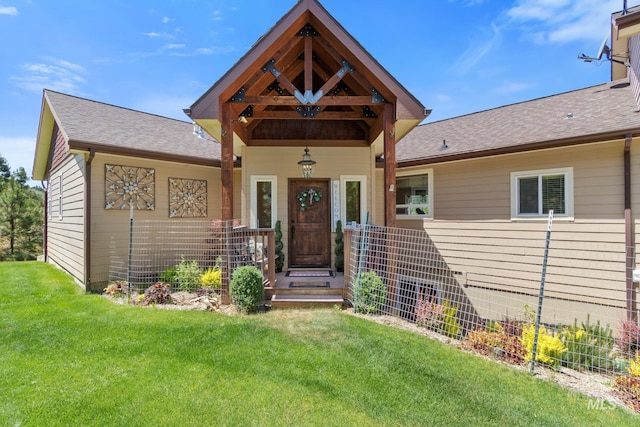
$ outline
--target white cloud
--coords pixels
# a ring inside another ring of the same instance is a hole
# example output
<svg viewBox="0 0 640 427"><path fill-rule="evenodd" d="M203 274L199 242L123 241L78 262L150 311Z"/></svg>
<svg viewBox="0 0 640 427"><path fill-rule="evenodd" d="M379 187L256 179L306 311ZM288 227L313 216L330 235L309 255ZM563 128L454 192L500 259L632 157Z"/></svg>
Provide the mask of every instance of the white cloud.
<svg viewBox="0 0 640 427"><path fill-rule="evenodd" d="M538 44L566 42L581 40L599 40L610 31L611 13L622 9L622 2L617 0L519 0L516 5L508 10L506 14L511 23L521 26L521 30L533 41ZM630 1L628 6L637 5L638 1Z"/></svg>
<svg viewBox="0 0 640 427"><path fill-rule="evenodd" d="M485 34L476 37L470 40L467 48L455 61L451 69L453 71L464 74L472 69L487 55L496 49L502 42L502 38L501 29L492 22L490 31L483 30Z"/></svg>
<svg viewBox="0 0 640 427"><path fill-rule="evenodd" d="M168 44L163 47L163 49L180 49L186 47L186 44L179 44L173 43L175 44Z"/></svg>
<svg viewBox="0 0 640 427"><path fill-rule="evenodd" d="M172 21L173 21L175 20L168 17L167 18L166 16L162 18L161 22L164 24L168 23Z"/></svg>
<svg viewBox="0 0 640 427"><path fill-rule="evenodd" d="M80 92L80 88L86 81L82 75L85 71L84 67L59 59L47 57L40 63L24 63L21 67L25 73L21 76L17 76L11 77L18 87L28 91L40 92L45 88L53 90L72 94L76 94Z"/></svg>
<svg viewBox="0 0 640 427"><path fill-rule="evenodd" d="M213 20L215 21L219 21L223 20L222 13L221 11L217 10L213 12Z"/></svg>
<svg viewBox="0 0 640 427"><path fill-rule="evenodd" d="M0 15L5 15L16 16L18 15L18 11L16 7L12 6L3 6L5 7L0 7Z"/></svg>
<svg viewBox="0 0 640 427"><path fill-rule="evenodd" d="M142 33L142 34L151 38L158 37L160 37L160 34L155 32L144 32L146 33Z"/></svg>

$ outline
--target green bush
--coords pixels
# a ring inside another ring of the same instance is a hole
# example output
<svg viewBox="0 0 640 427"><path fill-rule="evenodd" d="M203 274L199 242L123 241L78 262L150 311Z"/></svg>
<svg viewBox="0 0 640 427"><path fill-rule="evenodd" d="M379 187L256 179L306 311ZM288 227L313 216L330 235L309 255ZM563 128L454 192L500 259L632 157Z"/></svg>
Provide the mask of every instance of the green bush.
<svg viewBox="0 0 640 427"><path fill-rule="evenodd" d="M335 267L338 272L344 272L344 243L343 241L344 237L342 227L342 223L340 219L336 223L335 251Z"/></svg>
<svg viewBox="0 0 640 427"><path fill-rule="evenodd" d="M456 316L457 312L457 307L449 302L445 300L442 305L443 309L442 310L443 316L441 328L443 333L448 336L452 338L456 338L460 334L461 328Z"/></svg>
<svg viewBox="0 0 640 427"><path fill-rule="evenodd" d="M378 313L384 311L387 295L387 290L385 285L376 272L371 270L366 272L360 273L356 278L354 288L354 308L357 313Z"/></svg>
<svg viewBox="0 0 640 427"><path fill-rule="evenodd" d="M199 288L201 283L202 269L200 268L195 260L189 261L182 257L181 262L176 267L176 271L175 278L177 287L181 290L188 291Z"/></svg>
<svg viewBox="0 0 640 427"><path fill-rule="evenodd" d="M587 322L577 326L577 319L572 326L563 328L560 337L567 349L562 355L561 359L562 365L574 369L585 369L593 371L606 371L613 367L613 361L610 355L613 349L614 341L612 330L608 326L602 327L599 321L594 325L589 323L589 316L587 316Z"/></svg>
<svg viewBox="0 0 640 427"><path fill-rule="evenodd" d="M277 219L275 226L275 255L276 257L275 262L276 272L282 272L284 264L285 258L283 250L284 246L282 240L281 221Z"/></svg>
<svg viewBox="0 0 640 427"><path fill-rule="evenodd" d="M242 266L235 270L232 275L230 286L230 292L231 302L246 313L256 311L264 299L263 277L260 271L254 266Z"/></svg>
<svg viewBox="0 0 640 427"><path fill-rule="evenodd" d="M176 273L177 275L176 266L172 266L174 267L169 267L162 271L159 276L158 281L164 283L172 285L170 286L174 286L177 284L177 280Z"/></svg>

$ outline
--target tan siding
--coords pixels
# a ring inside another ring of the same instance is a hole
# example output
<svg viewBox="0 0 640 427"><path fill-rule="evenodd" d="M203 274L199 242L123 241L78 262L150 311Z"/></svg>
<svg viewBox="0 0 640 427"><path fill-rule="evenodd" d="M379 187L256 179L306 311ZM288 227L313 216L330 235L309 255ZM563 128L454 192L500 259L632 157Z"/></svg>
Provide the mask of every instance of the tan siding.
<svg viewBox="0 0 640 427"><path fill-rule="evenodd" d="M624 201L624 189L623 140L609 143L549 150L430 166L434 169L434 220L400 220L399 226L426 229L451 269L466 273L466 285L471 288L490 289L536 295L539 287L547 220L510 221L510 173L521 171L572 167L574 172L574 222L556 218L553 224L546 279L545 294L550 297L570 301L594 303L601 302L621 309L625 308ZM640 176L640 162L636 154L633 158L634 177ZM634 199L637 212L640 188L634 188ZM634 221L639 222L637 213Z"/></svg>
<svg viewBox="0 0 640 427"><path fill-rule="evenodd" d="M48 220L48 230L47 239L49 260L58 265L81 283L85 283L84 244L84 207L81 199L84 189L84 159L82 155L70 155L50 174L49 189L52 200L52 209L51 216ZM62 218L58 218L59 201L58 197L59 191L59 175L62 175L63 186L62 193Z"/></svg>
<svg viewBox="0 0 640 427"><path fill-rule="evenodd" d="M177 178L207 180L207 207L208 219L218 219L221 211L220 204L220 170L215 168L116 156L97 154L92 162L92 181L91 204L92 211L91 224L92 253L91 280L93 290L100 290L109 279L109 265L112 263L126 266L128 242L129 210L104 210L105 200L105 176L104 167L105 163L111 164L142 167L155 169L155 210L135 210L134 215L134 220L161 220L180 221L201 220L205 218L169 218L168 177Z"/></svg>

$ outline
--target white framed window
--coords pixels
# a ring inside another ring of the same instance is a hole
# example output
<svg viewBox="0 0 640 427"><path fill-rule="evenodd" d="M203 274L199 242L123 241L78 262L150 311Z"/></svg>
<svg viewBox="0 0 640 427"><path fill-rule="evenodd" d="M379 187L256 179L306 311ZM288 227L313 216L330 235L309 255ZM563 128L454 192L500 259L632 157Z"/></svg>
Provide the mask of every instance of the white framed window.
<svg viewBox="0 0 640 427"><path fill-rule="evenodd" d="M250 183L251 183L250 222L252 228L274 228L277 220L277 176L251 176Z"/></svg>
<svg viewBox="0 0 640 427"><path fill-rule="evenodd" d="M419 173L398 175L396 178L395 190L396 196L396 215L400 217L410 217L433 218L433 169L428 169Z"/></svg>
<svg viewBox="0 0 640 427"><path fill-rule="evenodd" d="M367 203L367 177L363 175L342 175L340 178L340 201L341 219L344 227L356 224L362 224L366 221Z"/></svg>
<svg viewBox="0 0 640 427"><path fill-rule="evenodd" d="M63 177L62 173L60 173L58 183L58 219L62 220L63 216Z"/></svg>
<svg viewBox="0 0 640 427"><path fill-rule="evenodd" d="M511 172L511 213L512 219L525 219L529 218L538 219L547 217L549 210L554 210L554 217L573 219L574 212L573 191L573 167L563 168L516 172Z"/></svg>

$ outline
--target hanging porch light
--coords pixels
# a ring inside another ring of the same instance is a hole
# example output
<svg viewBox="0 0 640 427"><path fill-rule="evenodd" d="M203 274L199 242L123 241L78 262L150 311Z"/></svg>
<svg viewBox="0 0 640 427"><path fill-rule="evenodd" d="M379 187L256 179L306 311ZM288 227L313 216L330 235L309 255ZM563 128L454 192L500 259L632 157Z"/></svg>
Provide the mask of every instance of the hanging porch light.
<svg viewBox="0 0 640 427"><path fill-rule="evenodd" d="M308 147L306 147L302 156L302 160L298 161L299 169L301 174L304 178L308 178L312 177L314 170L314 166L316 163L316 161L312 160L309 151Z"/></svg>

